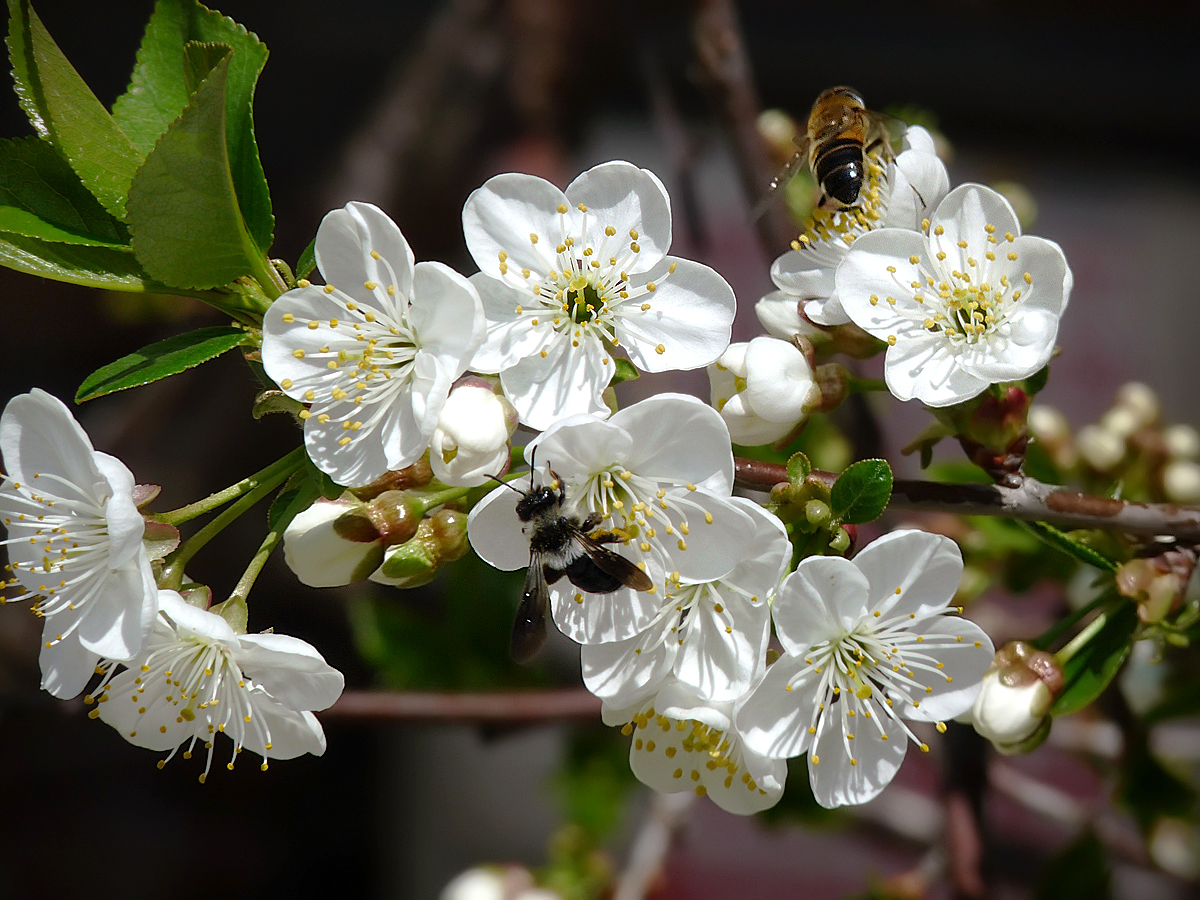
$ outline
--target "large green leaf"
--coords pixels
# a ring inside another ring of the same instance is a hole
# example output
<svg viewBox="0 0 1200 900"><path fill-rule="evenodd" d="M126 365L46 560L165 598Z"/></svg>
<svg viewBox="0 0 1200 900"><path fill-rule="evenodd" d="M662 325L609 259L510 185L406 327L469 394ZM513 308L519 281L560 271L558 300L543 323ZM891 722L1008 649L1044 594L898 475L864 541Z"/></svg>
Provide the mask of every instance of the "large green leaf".
<svg viewBox="0 0 1200 900"><path fill-rule="evenodd" d="M185 65L185 49L189 43L220 43L233 50L226 81L226 134L231 170L239 204L251 235L264 252L271 246L274 223L269 192L257 151L252 120L252 102L257 81L269 53L256 36L232 20L191 0L159 0L144 34L128 90L114 103L113 116L143 155L149 154L162 134L187 106L193 87L188 84Z"/></svg>
<svg viewBox="0 0 1200 900"><path fill-rule="evenodd" d="M76 174L50 144L31 137L17 140L0 140L0 231L55 242L96 246L126 247L128 236L123 225L111 216L85 188Z"/></svg>
<svg viewBox="0 0 1200 900"><path fill-rule="evenodd" d="M127 291L170 292L165 286L154 282L141 267L131 253L115 247L72 244L9 233L0 235L0 265L20 271L52 279L93 287Z"/></svg>
<svg viewBox="0 0 1200 900"><path fill-rule="evenodd" d="M246 331L230 326L214 326L179 335L151 345L101 368L88 376L78 390L74 401L79 403L125 389L146 384L178 373L198 365L251 340Z"/></svg>
<svg viewBox="0 0 1200 900"><path fill-rule="evenodd" d="M1135 604L1130 601L1121 603L1108 612L1106 622L1097 634L1063 665L1066 686L1053 705L1050 713L1055 716L1065 715L1078 711L1096 700L1116 675L1130 653L1138 620Z"/></svg>
<svg viewBox="0 0 1200 900"><path fill-rule="evenodd" d="M253 271L253 259L262 257L243 221L234 186L226 146L224 97L230 54L226 54L202 82L189 106L160 139L133 181L129 198L129 221L135 255L152 277L174 286L185 288L209 288L225 284ZM193 44L195 53L208 53L208 49Z"/></svg>
<svg viewBox="0 0 1200 900"><path fill-rule="evenodd" d="M87 188L112 215L124 220L128 189L142 158L127 136L64 56L26 0L9 0L10 20L8 43L16 89L22 106L40 137L49 141L61 152Z"/></svg>
<svg viewBox="0 0 1200 900"><path fill-rule="evenodd" d="M890 500L893 482L892 472L887 462L880 459L868 459L854 463L846 468L834 483L831 492L831 507L835 518L845 523L866 523L878 518Z"/></svg>

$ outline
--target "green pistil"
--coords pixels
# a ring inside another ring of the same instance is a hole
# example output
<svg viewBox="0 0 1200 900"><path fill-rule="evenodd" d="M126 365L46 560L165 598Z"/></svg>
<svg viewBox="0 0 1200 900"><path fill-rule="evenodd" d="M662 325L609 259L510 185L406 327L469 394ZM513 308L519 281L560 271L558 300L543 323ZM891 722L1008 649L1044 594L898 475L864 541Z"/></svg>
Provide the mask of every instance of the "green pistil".
<svg viewBox="0 0 1200 900"><path fill-rule="evenodd" d="M568 300L569 312L573 321L577 324L582 324L592 320L604 307L605 302L592 284L586 280L584 276L579 276L572 280L568 290Z"/></svg>

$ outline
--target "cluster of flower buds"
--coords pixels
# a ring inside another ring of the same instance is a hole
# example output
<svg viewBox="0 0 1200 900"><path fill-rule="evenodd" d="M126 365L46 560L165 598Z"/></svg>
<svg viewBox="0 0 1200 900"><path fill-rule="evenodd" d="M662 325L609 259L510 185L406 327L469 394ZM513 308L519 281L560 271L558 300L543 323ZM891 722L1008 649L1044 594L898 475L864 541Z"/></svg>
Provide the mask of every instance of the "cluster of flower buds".
<svg viewBox="0 0 1200 900"><path fill-rule="evenodd" d="M804 465L797 478L777 484L772 488L768 508L786 524L798 555L847 555L857 538L857 527L852 524L843 524L834 517L831 502L831 485Z"/></svg>
<svg viewBox="0 0 1200 900"><path fill-rule="evenodd" d="M1118 567L1115 580L1118 592L1133 600L1137 605L1139 619L1145 624L1157 624L1181 610L1192 584L1197 556L1195 548L1172 547L1156 555L1136 558L1123 563Z"/></svg>
<svg viewBox="0 0 1200 900"><path fill-rule="evenodd" d="M302 583L315 587L341 586L369 579L396 586L414 587L432 580L443 563L458 559L467 551L466 514L438 501L446 486L434 481L430 460L425 457L412 465L385 475L363 488L349 489L334 500L320 499L293 519L284 532L284 559ZM502 466L508 462L506 444Z"/></svg>
<svg viewBox="0 0 1200 900"><path fill-rule="evenodd" d="M1064 687L1064 674L1052 655L1022 641L1013 641L996 652L992 665L984 675L981 688L971 710L971 718L976 731L991 742L1001 753L1012 754L1029 752L1041 744L1049 732L1051 721L1049 714L1053 703Z"/></svg>

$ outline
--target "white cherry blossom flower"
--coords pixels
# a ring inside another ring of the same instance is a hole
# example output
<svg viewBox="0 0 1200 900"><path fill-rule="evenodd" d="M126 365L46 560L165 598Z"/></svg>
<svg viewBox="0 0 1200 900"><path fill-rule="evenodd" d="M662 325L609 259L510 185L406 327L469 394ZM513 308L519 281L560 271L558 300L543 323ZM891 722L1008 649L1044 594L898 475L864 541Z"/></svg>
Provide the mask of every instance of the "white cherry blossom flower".
<svg viewBox="0 0 1200 900"><path fill-rule="evenodd" d="M807 753L811 786L817 802L826 807L863 803L875 796L891 781L903 761L909 739L928 750L905 721L939 722L969 710L994 655L991 641L977 625L950 613L963 567L959 547L946 537L905 529L885 536L862 550L853 561L835 557L808 557L782 584L772 608L776 631L785 651L741 705L736 722L747 746L768 757L783 758Z"/></svg>
<svg viewBox="0 0 1200 900"><path fill-rule="evenodd" d="M24 592L7 600L32 600L35 613L45 621L40 659L44 688L57 697L71 698L82 690L100 657L129 659L140 651L158 611L158 592L143 541L145 523L134 502L134 477L118 459L94 450L87 435L61 401L40 389L10 399L0 419L0 443L8 473L0 487L0 515L8 533L7 546L12 579L0 586L20 587Z"/></svg>
<svg viewBox="0 0 1200 900"><path fill-rule="evenodd" d="M487 315L487 339L472 365L477 372L499 373L502 385L526 425L543 431L559 418L582 413L604 416L609 412L601 396L616 371L611 349L618 345L638 369L651 372L694 369L711 364L728 345L735 308L734 292L714 270L702 264L666 255L671 242L670 199L656 176L627 162L612 161L583 172L564 192L540 178L513 173L493 177L468 198L462 214L467 246L481 271L471 279L480 292Z"/></svg>
<svg viewBox="0 0 1200 900"><path fill-rule="evenodd" d="M690 790L701 796L708 795L722 810L746 816L773 806L782 795L787 772L785 760L767 758L748 747L734 724L738 704L733 701L716 702L702 699L684 685L669 679L661 688L622 710L605 702L601 712L606 725L623 725L622 733L633 736L630 755L631 771L646 785L666 794Z"/></svg>
<svg viewBox="0 0 1200 900"><path fill-rule="evenodd" d="M1062 250L1054 242L1021 234L1016 216L1003 196L981 185L966 184L949 193L932 214L927 233L887 228L858 238L837 271L837 292L848 315L864 330L889 343L885 364L885 379L891 392L902 401L915 398L932 407L949 406L977 396L991 384L1027 378L1047 364L1054 349L1059 320L1067 305L1073 279Z"/></svg>
<svg viewBox="0 0 1200 900"><path fill-rule="evenodd" d="M102 719L134 745L168 753L160 768L185 744L184 759L189 758L198 742L207 752L203 783L211 767L217 735L223 732L232 742L227 768L231 769L243 748L263 758L260 768L266 771L269 759L289 759L307 753L322 755L326 747L323 730L311 711L327 708L342 694L344 678L307 642L280 634L236 634L222 616L190 605L173 591L161 591L161 612L143 651L119 670L113 663L93 697L97 705L89 715Z"/></svg>
<svg viewBox="0 0 1200 900"><path fill-rule="evenodd" d="M753 520L755 530L746 555L730 572L715 580L697 583L668 583L657 617L639 635L622 641L583 645L581 655L584 682L591 692L613 706L626 706L669 673L699 697L719 702L731 701L745 694L763 672L770 627L769 604L791 560L791 546L781 521L752 500L735 497L729 500Z"/></svg>
<svg viewBox="0 0 1200 900"><path fill-rule="evenodd" d="M855 206L838 209L817 209L791 250L777 258L772 265L771 276L778 289L762 298L769 302L804 302L804 314L813 322L830 327L851 321L841 303L834 276L839 265L855 241L871 230L887 227L915 230L949 190L949 178L944 165L937 157L932 136L921 126L910 126L905 133L900 153L887 162L882 157L882 145L867 158L867 176Z"/></svg>
<svg viewBox="0 0 1200 900"><path fill-rule="evenodd" d="M763 335L747 343L733 343L709 369L712 404L721 414L735 443L751 446L771 443L780 440L806 421L809 414L820 402L821 394L806 356L791 342Z"/></svg>
<svg viewBox="0 0 1200 900"><path fill-rule="evenodd" d="M733 480L733 462L728 432L718 413L692 396L664 393L622 409L606 421L582 414L561 420L526 447L526 459L537 464L537 484L550 483L552 469L566 494L563 512L581 519L594 512L602 516L602 527L627 539L608 546L645 566L656 586L653 592L625 588L609 594L584 593L564 578L549 587L553 616L560 630L581 644L623 640L645 631L660 613L667 584L710 581L720 578L741 561L755 532L753 519L729 501ZM530 565L530 544L514 511L520 495L507 488L497 488L471 511L467 533L478 556L499 569L512 570Z"/></svg>
<svg viewBox="0 0 1200 900"><path fill-rule="evenodd" d="M312 405L304 411L306 448L313 462L339 484L356 487L417 461L427 448L453 381L465 372L485 334L485 320L477 291L464 277L439 262L414 263L413 254L396 224L372 204L354 202L325 216L314 243L317 265L327 282L324 287L304 284L276 299L264 317L262 359L267 372L290 397Z"/></svg>
<svg viewBox="0 0 1200 900"><path fill-rule="evenodd" d="M452 390L442 410L431 441L430 464L435 478L447 485L477 487L503 471L509 460L509 440L517 425L517 416L511 404L480 379L474 379L480 383L461 383Z"/></svg>

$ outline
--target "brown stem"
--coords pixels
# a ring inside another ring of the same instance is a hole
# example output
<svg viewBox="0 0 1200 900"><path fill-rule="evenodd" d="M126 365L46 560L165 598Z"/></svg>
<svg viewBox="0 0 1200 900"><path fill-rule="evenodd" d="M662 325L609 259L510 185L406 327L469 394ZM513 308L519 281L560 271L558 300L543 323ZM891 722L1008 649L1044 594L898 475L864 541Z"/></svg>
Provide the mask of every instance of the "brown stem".
<svg viewBox="0 0 1200 900"><path fill-rule="evenodd" d="M971 483L953 484L899 479L894 482L890 508L967 515L986 515L1048 523L1064 529L1097 528L1144 536L1169 534L1186 543L1200 542L1200 509L1168 504L1139 503L1092 496L1025 477L1017 487ZM767 491L775 484L788 481L784 465L735 458L735 480L739 486ZM837 473L814 471L812 475L831 485Z"/></svg>
<svg viewBox="0 0 1200 900"><path fill-rule="evenodd" d="M469 693L346 691L333 706L318 714L322 720L376 722L397 721L422 722L530 723L571 719L598 719L602 702L583 688L517 692Z"/></svg>
<svg viewBox="0 0 1200 900"><path fill-rule="evenodd" d="M764 140L756 127L760 107L734 6L730 0L694 0L692 36L699 68L712 105L733 142L745 191L752 203L760 199L775 172ZM761 239L772 255L787 249L795 233L782 202L771 205L755 223Z"/></svg>

